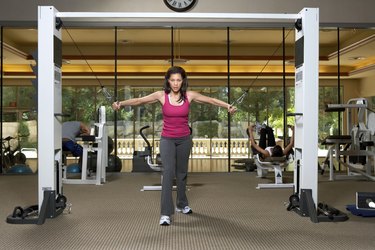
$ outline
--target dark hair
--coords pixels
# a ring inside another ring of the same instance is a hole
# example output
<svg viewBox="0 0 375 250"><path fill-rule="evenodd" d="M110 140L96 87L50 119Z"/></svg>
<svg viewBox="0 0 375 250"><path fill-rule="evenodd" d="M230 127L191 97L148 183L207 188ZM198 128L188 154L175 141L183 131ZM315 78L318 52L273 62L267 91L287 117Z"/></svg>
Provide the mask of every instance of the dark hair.
<svg viewBox="0 0 375 250"><path fill-rule="evenodd" d="M277 145L273 147L272 152L272 157L280 157L284 156L283 152L283 148L282 150L281 146Z"/></svg>
<svg viewBox="0 0 375 250"><path fill-rule="evenodd" d="M181 67L177 66L173 66L169 68L165 75L164 90L168 95L171 91L171 88L169 82L170 81L168 81L172 74L180 74L182 78L182 84L180 90L179 89L180 95L180 100L179 98L178 102L184 101L186 97L186 93L188 86L188 81L187 76L185 70Z"/></svg>

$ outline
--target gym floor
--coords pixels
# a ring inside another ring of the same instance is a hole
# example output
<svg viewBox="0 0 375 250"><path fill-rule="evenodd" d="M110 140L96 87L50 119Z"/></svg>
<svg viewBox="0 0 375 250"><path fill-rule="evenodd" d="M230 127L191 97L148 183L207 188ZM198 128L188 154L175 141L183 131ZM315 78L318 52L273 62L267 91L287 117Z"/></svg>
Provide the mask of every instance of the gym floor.
<svg viewBox="0 0 375 250"><path fill-rule="evenodd" d="M345 222L330 222L312 223L309 218L300 216L293 212L287 211L285 205L293 189L259 190L255 188L259 182L271 182L271 179L259 179L254 172L234 172L232 173L189 173L188 183L190 187L188 197L194 213L190 215L177 214L172 217L172 225L168 227L159 226L160 191L141 192L142 185L157 185L160 181L160 175L156 173L108 173L107 183L101 186L89 185L64 185L64 192L72 206L71 214L66 212L53 219L47 219L43 225L15 225L6 223L6 217L11 214L15 206L27 206L37 204L37 175L0 175L1 210L0 235L1 249L143 249L289 249L375 249L375 218L358 217L348 213L349 219ZM324 202L346 213L346 205L355 203L355 195L356 191L375 192L375 183L368 181L328 181L326 176L319 176L319 201ZM290 179L291 175L285 174Z"/></svg>

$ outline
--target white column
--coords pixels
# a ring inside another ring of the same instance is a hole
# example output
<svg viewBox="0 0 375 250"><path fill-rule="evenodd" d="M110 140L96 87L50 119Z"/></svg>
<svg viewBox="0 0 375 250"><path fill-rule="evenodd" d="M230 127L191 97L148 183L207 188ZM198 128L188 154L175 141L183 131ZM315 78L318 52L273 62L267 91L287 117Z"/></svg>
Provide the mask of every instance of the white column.
<svg viewBox="0 0 375 250"><path fill-rule="evenodd" d="M54 114L61 114L61 31L57 30L55 18L57 11L54 7L48 6L43 6L38 8L38 184L38 202L40 211L43 200L43 194L44 190L56 190L56 194L60 192L56 189L57 185L56 175L55 158L61 163L61 148L61 126L60 117Z"/></svg>
<svg viewBox="0 0 375 250"><path fill-rule="evenodd" d="M318 144L318 112L319 90L319 83L318 79L319 73L319 10L315 8L305 8L300 13L302 20L302 28L299 32L296 28L296 52L295 56L296 60L295 98L295 111L297 114L295 120L295 136L296 162L300 161L299 189L311 189L313 198L316 206L318 202L317 193L317 185L318 181L317 176Z"/></svg>

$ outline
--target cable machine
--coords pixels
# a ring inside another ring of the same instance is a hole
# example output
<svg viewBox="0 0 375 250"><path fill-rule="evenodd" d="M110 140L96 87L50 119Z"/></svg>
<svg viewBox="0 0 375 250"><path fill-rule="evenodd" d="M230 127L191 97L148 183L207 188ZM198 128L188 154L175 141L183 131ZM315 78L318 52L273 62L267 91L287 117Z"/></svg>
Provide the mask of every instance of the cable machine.
<svg viewBox="0 0 375 250"><path fill-rule="evenodd" d="M61 160L62 156L61 135L61 112L62 108L61 83L62 47L61 33L62 19L77 19L86 18L90 20L106 19L110 20L114 19L122 22L134 20L159 20L171 19L170 25L176 25L175 20L188 21L206 20L214 23L224 20L229 22L235 20L244 24L261 20L285 20L295 22L296 40L296 73L295 84L296 92L295 114L289 114L295 116L295 140L297 169L300 171L295 171L295 195L298 199L298 204L294 201L294 208L304 216L317 217L317 175L316 164L318 145L318 119L319 31L319 8L304 8L298 14L230 13L163 13L151 12L135 13L107 12L59 12L52 6L38 6L38 97L44 96L38 100L38 152L44 152L38 156L38 205L22 208L17 206L11 215L7 216L7 222L14 224L43 224L46 218L54 218L61 214L66 206L66 197L62 195L62 181ZM309 210L303 206L307 201Z"/></svg>

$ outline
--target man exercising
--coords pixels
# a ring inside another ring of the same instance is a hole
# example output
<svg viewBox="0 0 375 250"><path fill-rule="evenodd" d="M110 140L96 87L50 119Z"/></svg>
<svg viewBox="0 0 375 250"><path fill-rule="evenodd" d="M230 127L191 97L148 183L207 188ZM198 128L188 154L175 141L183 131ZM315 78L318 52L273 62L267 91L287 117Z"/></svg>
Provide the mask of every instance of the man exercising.
<svg viewBox="0 0 375 250"><path fill-rule="evenodd" d="M254 136L253 134L255 126L256 125L253 125L248 127L251 146L251 147L261 155L263 159L269 157L281 157L285 155L288 155L294 145L294 126L287 126L291 128L292 132L292 136L289 143L283 150L281 146L277 145L276 144L273 130L271 127L265 126L260 129L260 135L259 146L255 141Z"/></svg>

